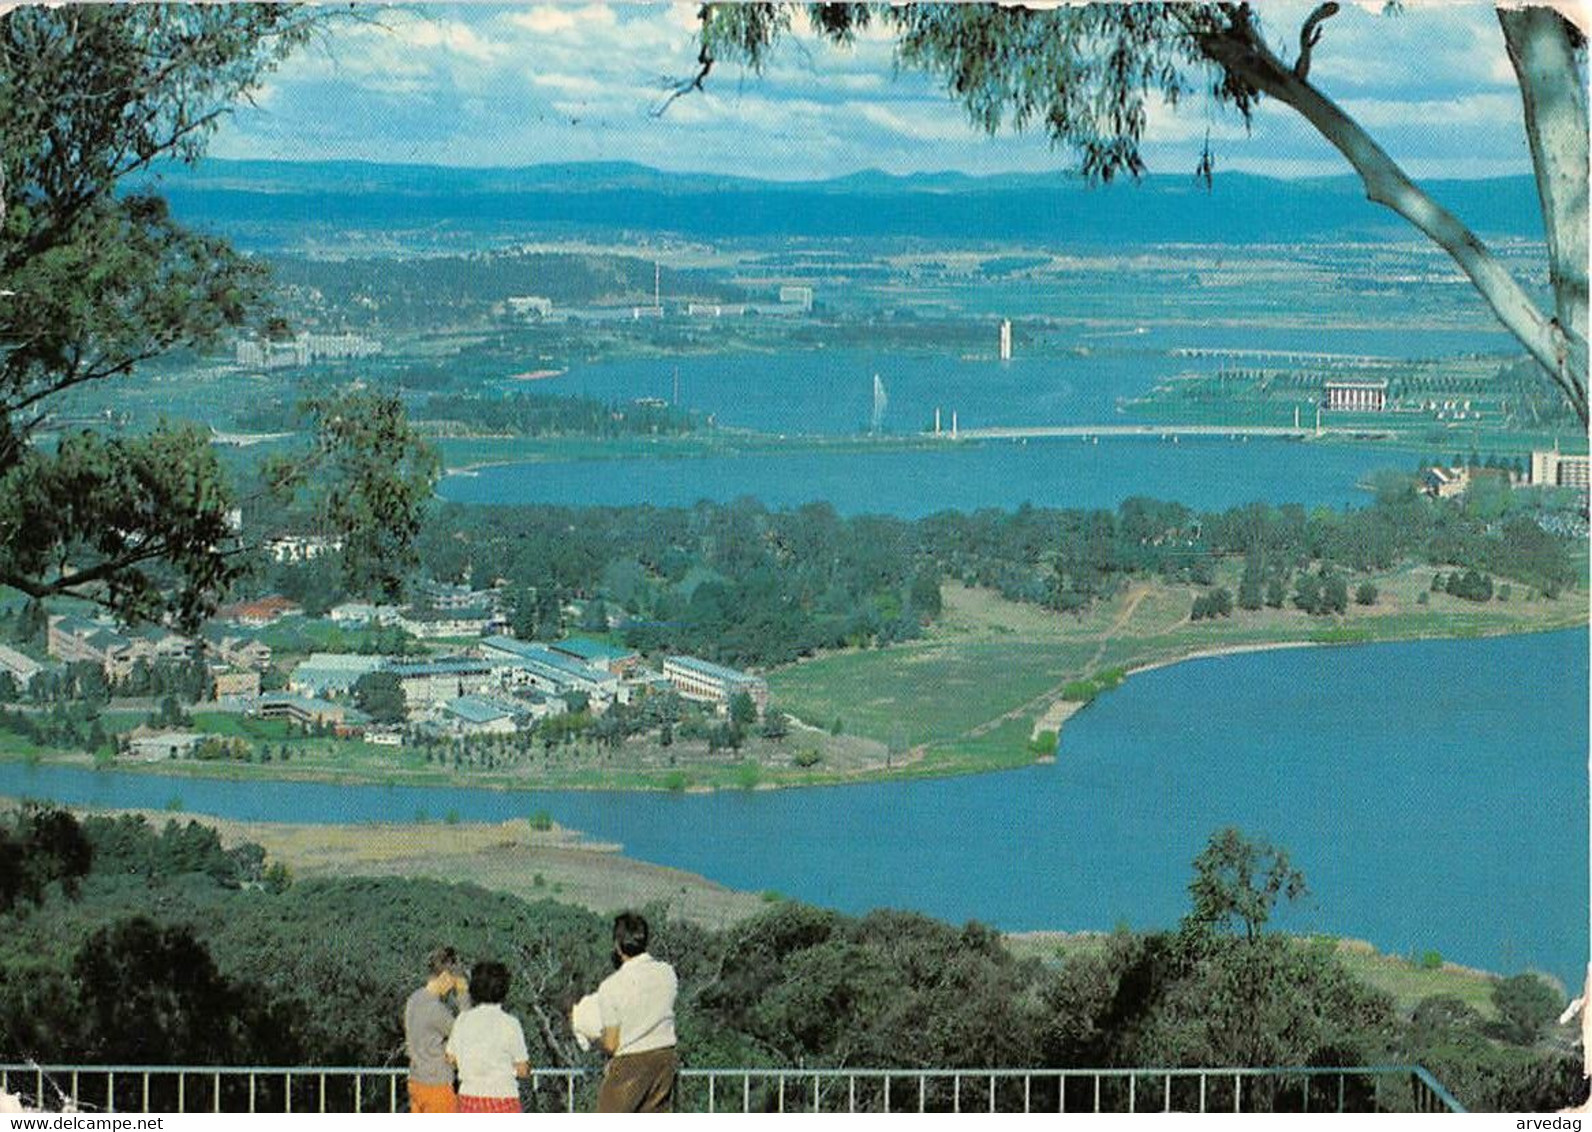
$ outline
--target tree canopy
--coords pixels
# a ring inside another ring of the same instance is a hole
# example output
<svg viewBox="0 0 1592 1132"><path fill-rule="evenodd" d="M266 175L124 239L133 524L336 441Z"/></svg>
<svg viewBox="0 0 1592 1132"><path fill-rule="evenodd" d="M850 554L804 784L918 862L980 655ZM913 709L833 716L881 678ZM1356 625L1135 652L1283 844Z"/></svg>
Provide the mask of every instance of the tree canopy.
<svg viewBox="0 0 1592 1132"><path fill-rule="evenodd" d="M1585 426L1587 419L1587 126L1584 30L1552 7L1499 7L1497 18L1518 84L1544 219L1552 304L1545 309L1478 236L1412 180L1380 144L1310 77L1311 61L1339 4L1321 3L1300 27L1294 57L1269 43L1257 11L1248 3L1094 3L1038 9L992 4L706 4L701 12L699 71L678 90L699 89L718 61L739 62L760 70L774 47L803 21L820 37L846 45L863 29L881 24L895 37L897 63L939 79L981 129L1042 129L1056 145L1077 154L1083 175L1102 182L1146 172L1141 147L1151 108L1201 93L1248 123L1262 97L1288 105L1343 155L1363 183L1368 198L1395 211L1453 258L1497 316L1560 390ZM1197 172L1208 181L1214 161L1207 145Z"/></svg>
<svg viewBox="0 0 1592 1132"><path fill-rule="evenodd" d="M70 419L71 392L132 373L138 365L178 347L206 347L262 309L265 270L217 237L184 229L151 186L163 163L197 161L222 117L325 20L325 14L284 4L24 6L0 16L0 442L0 581L33 596L72 595L94 600L129 619L169 619L190 627L205 616L241 569L242 543L228 518L235 494L203 428L166 421L141 435L121 434L102 421ZM407 542L409 521L430 490L429 466L401 443L395 458L379 457L360 474L339 476L350 487L325 513L345 525L376 514ZM353 445L404 438L401 411L374 396L357 407L379 410L374 426L332 429L279 485L301 487L311 466L351 467ZM383 553L394 549L378 540L359 549ZM390 570L360 566L384 582Z"/></svg>

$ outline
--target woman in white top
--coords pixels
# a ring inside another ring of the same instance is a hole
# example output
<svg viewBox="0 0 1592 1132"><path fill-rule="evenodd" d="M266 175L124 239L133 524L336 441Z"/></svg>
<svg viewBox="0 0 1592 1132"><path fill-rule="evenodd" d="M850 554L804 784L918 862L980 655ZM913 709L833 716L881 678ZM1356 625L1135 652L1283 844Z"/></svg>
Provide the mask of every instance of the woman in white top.
<svg viewBox="0 0 1592 1132"><path fill-rule="evenodd" d="M517 1081L529 1074L528 1053L520 1021L501 1009L511 979L507 968L501 963L487 961L476 964L470 973L469 985L475 1005L458 1016L445 1047L446 1056L458 1069L458 1108L460 1112L522 1112Z"/></svg>

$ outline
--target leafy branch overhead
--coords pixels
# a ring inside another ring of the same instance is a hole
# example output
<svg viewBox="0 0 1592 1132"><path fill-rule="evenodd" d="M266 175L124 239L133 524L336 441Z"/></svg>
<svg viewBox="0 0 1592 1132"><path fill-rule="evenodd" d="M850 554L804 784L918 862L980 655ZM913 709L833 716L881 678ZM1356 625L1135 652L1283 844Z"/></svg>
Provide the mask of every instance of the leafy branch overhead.
<svg viewBox="0 0 1592 1132"><path fill-rule="evenodd" d="M204 348L263 310L267 272L218 238L184 229L150 185L164 164L197 162L222 117L290 53L310 41L331 17L327 11L275 4L25 6L0 15L0 333L0 582L37 597L73 595L96 601L128 619L172 619L190 628L207 614L242 568L245 544L228 521L235 493L202 428L165 423L145 436L132 436L62 421L63 397L82 386L127 377L138 365L176 348ZM394 450L368 459L359 490L324 508L327 523L395 524L389 532L350 532L373 555L399 558L415 521L400 505L432 466L416 455L394 408L368 396L352 406L376 414L364 432L345 421L337 435L317 440L318 457L349 463L346 444L388 443ZM394 471L396 496L383 497L377 468Z"/></svg>
<svg viewBox="0 0 1592 1132"><path fill-rule="evenodd" d="M1340 9L1331 2L1319 5L1301 25L1294 62L1268 44L1257 12L1247 3L1096 3L1037 9L991 4L706 4L701 10L699 71L677 87L676 95L701 88L717 62L733 62L761 71L779 42L803 28L841 46L869 27L882 27L894 38L897 65L934 76L982 130L1042 129L1056 145L1077 155L1082 174L1100 182L1147 172L1141 149L1151 109L1201 93L1248 124L1262 97L1287 105L1341 153L1361 180L1369 199L1396 212L1452 258L1500 320L1587 424L1587 178L1586 35L1568 16L1550 7L1500 7L1499 27L1517 79L1545 224L1551 303L1545 308L1480 238L1413 181L1372 136L1310 78L1312 59L1331 48L1328 22ZM1207 146L1197 171L1207 179L1214 164Z"/></svg>

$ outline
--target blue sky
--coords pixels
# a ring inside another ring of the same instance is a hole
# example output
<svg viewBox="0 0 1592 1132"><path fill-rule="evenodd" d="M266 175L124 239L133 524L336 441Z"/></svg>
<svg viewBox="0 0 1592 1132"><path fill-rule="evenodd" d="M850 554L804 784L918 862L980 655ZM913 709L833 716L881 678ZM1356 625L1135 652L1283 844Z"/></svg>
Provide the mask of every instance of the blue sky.
<svg viewBox="0 0 1592 1132"><path fill-rule="evenodd" d="M883 35L866 36L846 51L801 38L786 43L762 76L727 67L715 69L706 92L679 99L661 118L654 116L670 81L693 72L696 2L679 3L429 4L363 9L368 21L344 25L285 64L223 128L210 151L217 156L298 160L346 159L471 166L513 166L570 161L633 161L661 168L798 180L831 177L876 167L893 173L954 170L976 173L1055 170L1072 164L1039 134L986 136L969 126L961 108L921 75L894 73L891 44ZM1408 3L1402 16L1383 16L1381 0L1344 5L1316 53L1311 77L1362 122L1417 177L1474 177L1529 172L1517 93L1491 5L1468 2ZM1244 170L1283 177L1346 173L1342 160L1286 108L1265 106L1248 134L1234 118L1187 100L1175 110L1156 108L1145 148L1152 172L1191 173L1208 130L1221 170ZM1308 4L1262 0L1259 6L1274 45L1290 49Z"/></svg>

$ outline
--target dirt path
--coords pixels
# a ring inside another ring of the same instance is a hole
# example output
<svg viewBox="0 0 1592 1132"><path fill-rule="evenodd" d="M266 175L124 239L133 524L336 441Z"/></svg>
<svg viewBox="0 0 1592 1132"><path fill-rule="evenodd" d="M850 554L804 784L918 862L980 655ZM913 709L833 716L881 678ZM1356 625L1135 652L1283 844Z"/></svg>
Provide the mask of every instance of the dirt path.
<svg viewBox="0 0 1592 1132"><path fill-rule="evenodd" d="M1021 705L965 731L958 739L980 738L1008 722L1032 716L1036 719L1030 738L1036 738L1045 730L1056 730L1083 705L1061 700L1061 694L1068 681L1063 681ZM1131 586L1123 608L1103 635L1093 656L1077 676L1082 676L1098 668L1111 641L1121 633L1150 593L1149 586Z"/></svg>

